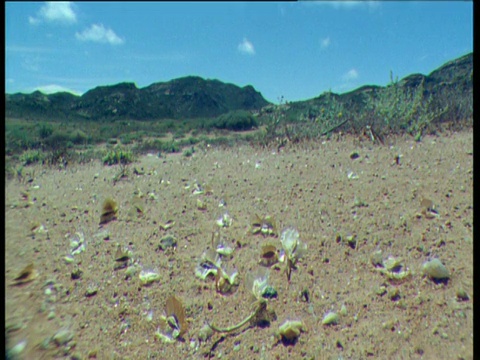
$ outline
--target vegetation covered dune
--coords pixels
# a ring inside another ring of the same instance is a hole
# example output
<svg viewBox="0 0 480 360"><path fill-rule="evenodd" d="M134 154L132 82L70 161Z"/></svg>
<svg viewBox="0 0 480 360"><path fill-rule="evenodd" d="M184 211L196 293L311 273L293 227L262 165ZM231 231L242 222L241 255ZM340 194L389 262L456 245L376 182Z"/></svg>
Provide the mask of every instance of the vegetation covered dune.
<svg viewBox="0 0 480 360"><path fill-rule="evenodd" d="M10 347L26 339L26 359L65 353L79 356L147 358L197 358L222 354L230 358L311 357L418 357L423 356L472 358L472 322L473 266L472 137L469 131L425 138L419 143L406 136L393 139L387 147L345 136L318 143L303 143L279 151L241 146L234 148L204 148L187 157L175 153L164 158L144 155L131 165L105 167L101 162L68 166L66 171L32 165L24 181L12 180L6 183L6 326ZM251 322L229 334L204 332L207 323L223 328L234 326L252 313L254 299L250 276L262 278L270 265L268 283L278 295L265 300L274 315L262 326ZM262 248L269 244L282 260L282 230L294 227L307 249L286 278L287 262L264 262ZM189 330L170 345L154 334L163 332L166 301L172 295L182 301ZM236 272L234 285L223 292L213 274L200 279L195 272L208 250L218 251L225 248L234 249L219 265L229 276ZM303 329L294 346L279 344L276 335L285 320L300 321ZM436 258L448 269L448 279L437 281L424 272L424 262ZM277 231L256 231L254 214L275 218ZM21 270L32 262L37 274L31 281L16 285ZM58 331L66 330L72 339L65 343L53 340ZM331 311L339 316L333 325L323 325L324 316ZM102 216L114 213L115 217L100 226ZM105 210L103 202L110 198L116 203ZM219 241L211 241L215 232Z"/></svg>

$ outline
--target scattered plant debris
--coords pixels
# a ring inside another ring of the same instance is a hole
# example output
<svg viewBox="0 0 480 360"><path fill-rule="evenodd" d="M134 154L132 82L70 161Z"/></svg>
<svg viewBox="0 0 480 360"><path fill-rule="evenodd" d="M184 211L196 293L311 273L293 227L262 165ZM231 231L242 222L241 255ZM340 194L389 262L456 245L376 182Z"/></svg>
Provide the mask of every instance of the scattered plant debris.
<svg viewBox="0 0 480 360"><path fill-rule="evenodd" d="M116 219L116 217L118 210L118 206L116 202L112 199L111 198L107 198L104 202L102 206L102 211L100 221L100 225L105 224L111 221Z"/></svg>
<svg viewBox="0 0 480 360"><path fill-rule="evenodd" d="M186 318L185 311L184 307L182 303L178 298L174 296L170 296L166 301L165 310L165 314L161 318L163 321L163 333L158 328L155 334L157 338L167 343L174 343L178 339L182 339L183 335L188 331L188 324Z"/></svg>

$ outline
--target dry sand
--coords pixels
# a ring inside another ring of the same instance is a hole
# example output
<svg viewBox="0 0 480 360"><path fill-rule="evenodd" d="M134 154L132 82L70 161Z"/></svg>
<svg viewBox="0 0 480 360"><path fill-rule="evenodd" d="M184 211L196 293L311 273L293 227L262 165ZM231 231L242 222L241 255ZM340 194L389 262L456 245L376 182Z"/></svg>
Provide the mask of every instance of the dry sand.
<svg viewBox="0 0 480 360"><path fill-rule="evenodd" d="M144 156L129 167L129 176L115 183L111 180L120 170L118 166L107 167L97 162L82 166L73 165L64 170L36 167L33 182L20 183L17 179L6 182L5 318L10 347L24 340L27 344L19 359L73 358L124 359L199 359L206 358L247 359L473 359L473 135L471 131L424 138L419 144L408 137L389 139L390 144L383 146L345 136L335 140L286 147L279 152L242 146L232 149L199 149L190 159L176 153L163 158ZM238 323L251 312L253 296L245 284L246 276L258 268L260 246L269 242L281 247L279 238L250 234L250 224L253 214L275 216L280 231L289 226L295 227L309 249L287 283L282 262L270 269L270 283L278 292L278 298L269 301L268 306L278 316L268 327L246 326L230 334L215 334L207 341L198 341L197 334L207 320L223 327ZM202 252L211 246L212 231L217 227L215 220L226 211L233 217L233 226L219 230L224 240L236 248L229 266L238 268L239 287L232 295L217 294L213 279L201 280L193 272ZM155 338L167 297L175 294L185 305L189 328L184 341L166 344ZM138 274L126 279L125 270L114 270L116 244L130 247L135 263L160 271L160 281L142 287ZM371 257L379 249L384 259L391 255L402 260L413 276L398 282L389 279L372 264ZM305 330L293 346L277 342L274 333L286 319L302 320ZM422 264L432 258L440 258L451 274L449 281L437 284L422 275ZM102 201L110 196L119 204L118 219L99 228ZM76 255L72 264L63 260L70 250L68 233L83 232L86 243L85 251ZM19 286L11 286L12 281L24 267L33 262L38 274L36 280ZM432 199L439 216L429 219L421 214L421 198ZM195 195L184 186L194 181L211 186L213 195ZM143 193L144 217L136 217L131 200L138 189ZM343 304L346 310L336 325L322 326L323 316L330 311L340 312ZM160 238L172 233L178 241L175 250L159 250ZM61 329L71 333L74 337L63 346L49 340ZM48 232L32 234L31 226L42 223ZM27 207L21 191L29 191L33 204ZM170 219L176 223L165 232L159 225ZM206 203L207 210L197 210L197 198ZM458 299L457 294L461 288L468 294L468 299ZM146 175L134 175L133 167L146 170ZM96 288L96 295L86 296L87 288ZM355 246L349 246L347 236L354 236ZM79 279L71 279L76 270L82 271ZM106 230L110 233L109 241L100 237ZM351 160L351 152L358 152L359 158ZM308 303L301 293L308 289ZM226 201L226 207L218 207L220 200ZM399 166L394 160L401 154Z"/></svg>

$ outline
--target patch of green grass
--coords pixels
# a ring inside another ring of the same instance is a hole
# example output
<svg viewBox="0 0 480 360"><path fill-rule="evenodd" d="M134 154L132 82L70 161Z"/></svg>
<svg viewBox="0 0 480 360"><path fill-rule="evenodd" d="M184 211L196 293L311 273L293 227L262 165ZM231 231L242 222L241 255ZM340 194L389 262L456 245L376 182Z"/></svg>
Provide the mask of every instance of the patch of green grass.
<svg viewBox="0 0 480 360"><path fill-rule="evenodd" d="M183 151L183 156L187 157L191 157L195 152L195 150L193 146L189 149L187 149Z"/></svg>
<svg viewBox="0 0 480 360"><path fill-rule="evenodd" d="M45 159L45 154L40 150L26 150L20 157L20 162L24 165L29 165L41 162Z"/></svg>
<svg viewBox="0 0 480 360"><path fill-rule="evenodd" d="M126 165L131 163L134 162L134 157L133 153L129 150L120 148L115 148L115 149L108 151L106 155L104 156L102 160L104 164L105 165L109 165L109 166L113 165L118 164Z"/></svg>

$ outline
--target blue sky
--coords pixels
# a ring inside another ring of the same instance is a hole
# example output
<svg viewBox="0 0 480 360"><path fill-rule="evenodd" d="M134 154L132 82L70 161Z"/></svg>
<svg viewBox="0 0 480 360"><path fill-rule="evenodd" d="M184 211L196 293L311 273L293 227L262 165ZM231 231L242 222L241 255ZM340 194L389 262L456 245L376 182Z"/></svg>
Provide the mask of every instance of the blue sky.
<svg viewBox="0 0 480 360"><path fill-rule="evenodd" d="M253 85L268 101L275 102L282 96L289 101L307 100L327 91L343 93L367 84L386 85L390 79L390 71L400 78L415 73L427 74L448 61L473 51L473 3L456 1L447 2L377 1L304 1L300 2L205 3L127 2L6 2L6 43L5 88L7 93L23 92L28 93L38 89L46 93L65 91L81 94L94 87L128 81L140 87L189 75L195 75L242 86Z"/></svg>

